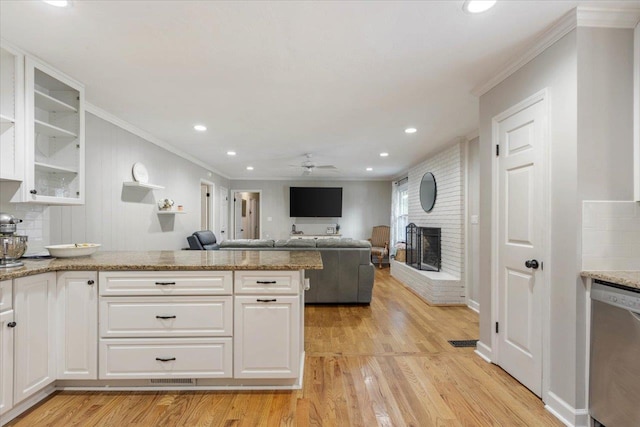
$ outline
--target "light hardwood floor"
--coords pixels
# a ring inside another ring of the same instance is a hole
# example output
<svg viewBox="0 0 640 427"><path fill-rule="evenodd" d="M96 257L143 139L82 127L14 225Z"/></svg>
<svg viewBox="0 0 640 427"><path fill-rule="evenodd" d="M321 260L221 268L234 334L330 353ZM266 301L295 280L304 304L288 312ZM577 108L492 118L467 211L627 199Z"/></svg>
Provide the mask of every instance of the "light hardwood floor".
<svg viewBox="0 0 640 427"><path fill-rule="evenodd" d="M538 398L499 368L485 362L469 348L454 348L446 341L452 339L474 339L478 337L478 316L466 307L433 307L426 304L389 275L389 269L377 270L373 301L370 306L306 306L306 360L303 390L296 391L256 392L60 392L12 422L12 426L365 426L561 426Z"/></svg>

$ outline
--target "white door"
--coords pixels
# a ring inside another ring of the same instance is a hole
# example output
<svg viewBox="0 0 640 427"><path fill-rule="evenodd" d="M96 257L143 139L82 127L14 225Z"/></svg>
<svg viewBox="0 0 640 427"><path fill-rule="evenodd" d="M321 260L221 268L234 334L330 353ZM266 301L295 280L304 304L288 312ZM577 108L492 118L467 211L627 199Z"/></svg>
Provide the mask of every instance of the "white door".
<svg viewBox="0 0 640 427"><path fill-rule="evenodd" d="M219 191L219 196L220 204L219 202L220 210L220 226L219 233L217 237L218 241L222 241L226 239L228 231L228 224L229 202L229 194L227 188L221 187Z"/></svg>
<svg viewBox="0 0 640 427"><path fill-rule="evenodd" d="M250 201L249 218L251 238L255 239L259 238L259 234L257 217L258 213L258 202L256 198L252 198L256 196L254 194Z"/></svg>
<svg viewBox="0 0 640 427"><path fill-rule="evenodd" d="M243 203L247 202L243 200L241 193L234 192L233 196L234 200L234 239L244 239L244 229ZM246 209L246 203L244 208Z"/></svg>
<svg viewBox="0 0 640 427"><path fill-rule="evenodd" d="M499 153L497 162L498 184L497 253L498 301L498 364L505 370L537 395L542 396L542 307L544 286L541 268L536 268L535 263L541 264L545 258L543 235L544 205L543 201L544 179L544 160L546 116L545 99L539 99L496 122Z"/></svg>
<svg viewBox="0 0 640 427"><path fill-rule="evenodd" d="M16 325L14 329L15 365L14 403L18 403L28 397L37 392L55 380L56 374L56 364L54 335L55 329L55 294L56 276L54 272L14 279L15 296L14 313Z"/></svg>
<svg viewBox="0 0 640 427"><path fill-rule="evenodd" d="M13 374L14 328L14 310L9 310L4 312L0 313L0 371L2 374L0 377L0 416L11 409L13 405Z"/></svg>
<svg viewBox="0 0 640 427"><path fill-rule="evenodd" d="M58 379L97 379L98 338L97 333L98 325L97 272L60 272L57 276L57 294L56 298L58 323L57 324L57 351Z"/></svg>
<svg viewBox="0 0 640 427"><path fill-rule="evenodd" d="M267 295L265 296L235 296L234 317L234 378L295 378L299 375L300 353L300 296Z"/></svg>

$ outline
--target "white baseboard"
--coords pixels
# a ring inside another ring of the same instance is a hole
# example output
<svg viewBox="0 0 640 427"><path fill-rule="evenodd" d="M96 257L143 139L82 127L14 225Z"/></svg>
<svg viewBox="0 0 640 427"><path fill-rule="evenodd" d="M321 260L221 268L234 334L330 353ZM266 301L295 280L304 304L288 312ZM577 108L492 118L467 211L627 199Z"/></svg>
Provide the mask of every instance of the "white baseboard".
<svg viewBox="0 0 640 427"><path fill-rule="evenodd" d="M475 353L487 362L492 364L492 350L490 347L479 341L478 340L476 348Z"/></svg>
<svg viewBox="0 0 640 427"><path fill-rule="evenodd" d="M545 409L551 413L562 422L566 425L572 427L589 427L589 417L587 409L575 409L565 401L552 392L548 392L547 399L545 403Z"/></svg>
<svg viewBox="0 0 640 427"><path fill-rule="evenodd" d="M468 299L467 302L467 306L474 311L479 314L480 306L478 302L470 299Z"/></svg>
<svg viewBox="0 0 640 427"><path fill-rule="evenodd" d="M0 420L0 426L3 426L8 423L12 420L38 403L43 400L56 391L54 384L50 384L40 391L26 399L22 401L16 405L10 410L3 414Z"/></svg>

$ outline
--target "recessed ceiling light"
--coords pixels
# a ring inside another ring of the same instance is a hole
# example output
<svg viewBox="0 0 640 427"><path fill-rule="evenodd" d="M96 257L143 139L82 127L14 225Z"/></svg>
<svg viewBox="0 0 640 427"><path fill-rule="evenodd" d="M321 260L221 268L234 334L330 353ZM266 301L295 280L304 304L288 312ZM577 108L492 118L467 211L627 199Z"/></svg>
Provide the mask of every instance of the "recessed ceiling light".
<svg viewBox="0 0 640 427"><path fill-rule="evenodd" d="M390 154L386 152L382 152L381 154L380 152L380 157L388 157L389 155Z"/></svg>
<svg viewBox="0 0 640 427"><path fill-rule="evenodd" d="M410 134L416 133L418 129L410 127L405 129L405 133Z"/></svg>
<svg viewBox="0 0 640 427"><path fill-rule="evenodd" d="M207 130L207 127L203 125L197 124L199 125L194 125L194 130L201 132L203 132Z"/></svg>
<svg viewBox="0 0 640 427"><path fill-rule="evenodd" d="M70 5L70 1L66 0L42 0L46 3L53 6L58 7L67 7Z"/></svg>
<svg viewBox="0 0 640 427"><path fill-rule="evenodd" d="M227 154L229 156L235 156L237 153L234 151L228 151Z"/></svg>
<svg viewBox="0 0 640 427"><path fill-rule="evenodd" d="M368 167L367 166L366 171L373 171L373 168L372 167Z"/></svg>
<svg viewBox="0 0 640 427"><path fill-rule="evenodd" d="M254 167L252 166L247 166L246 169L250 171L254 170Z"/></svg>
<svg viewBox="0 0 640 427"><path fill-rule="evenodd" d="M475 14L484 12L488 10L496 4L496 0L466 0L463 5L463 9L465 12Z"/></svg>

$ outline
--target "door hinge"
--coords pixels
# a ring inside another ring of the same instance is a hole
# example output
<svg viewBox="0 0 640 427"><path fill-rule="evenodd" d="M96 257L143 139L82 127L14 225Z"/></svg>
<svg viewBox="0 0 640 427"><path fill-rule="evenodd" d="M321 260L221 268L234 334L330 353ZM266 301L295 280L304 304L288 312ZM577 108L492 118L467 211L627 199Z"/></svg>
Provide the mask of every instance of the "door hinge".
<svg viewBox="0 0 640 427"><path fill-rule="evenodd" d="M496 156L499 156L500 154L500 146L498 145L496 145Z"/></svg>
<svg viewBox="0 0 640 427"><path fill-rule="evenodd" d="M499 333L499 322L495 322L495 333Z"/></svg>

